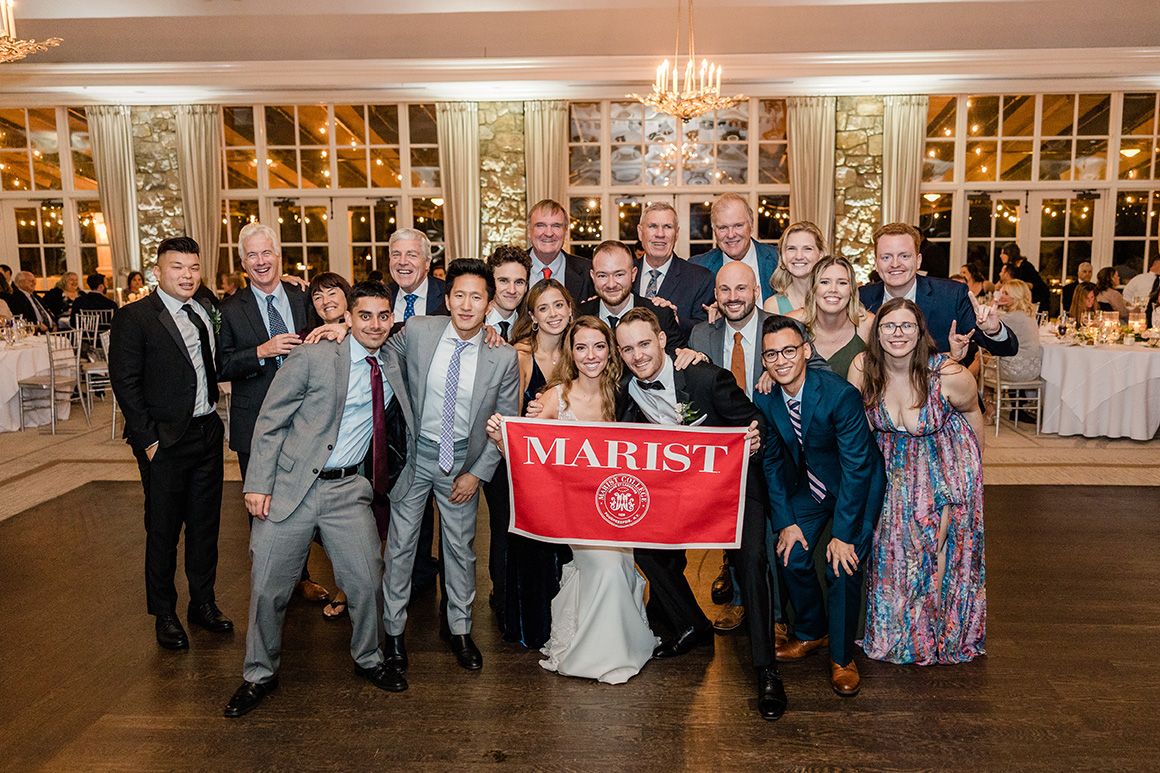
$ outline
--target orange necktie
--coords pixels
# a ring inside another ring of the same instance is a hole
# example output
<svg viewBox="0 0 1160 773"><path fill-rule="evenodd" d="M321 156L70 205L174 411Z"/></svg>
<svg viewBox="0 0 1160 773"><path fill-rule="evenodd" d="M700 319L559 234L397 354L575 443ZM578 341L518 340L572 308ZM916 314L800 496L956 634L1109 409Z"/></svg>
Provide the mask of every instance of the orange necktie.
<svg viewBox="0 0 1160 773"><path fill-rule="evenodd" d="M732 352L730 369L739 387L744 391L746 390L746 377L745 356L743 344L743 337L741 332L735 332Z"/></svg>

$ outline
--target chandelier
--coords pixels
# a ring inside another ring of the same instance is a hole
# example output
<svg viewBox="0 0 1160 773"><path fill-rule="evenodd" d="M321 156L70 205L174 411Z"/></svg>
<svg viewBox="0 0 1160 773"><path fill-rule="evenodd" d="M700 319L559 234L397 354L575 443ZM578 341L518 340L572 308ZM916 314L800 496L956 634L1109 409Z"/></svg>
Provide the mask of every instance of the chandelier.
<svg viewBox="0 0 1160 773"><path fill-rule="evenodd" d="M47 51L49 48L57 46L63 41L59 38L50 38L43 41L29 40L21 40L16 37L16 28L14 16L13 0L0 0L0 63L8 63L21 60L31 54Z"/></svg>
<svg viewBox="0 0 1160 773"><path fill-rule="evenodd" d="M627 96L662 112L686 121L711 111L730 107L744 99L744 95L721 97L721 68L705 59L701 60L699 69L696 64L693 19L693 0L688 0L688 48L683 79L679 68L680 54L680 32L681 0L677 0L676 40L674 58L671 64L667 59L657 67L656 76L651 93L643 97L635 93Z"/></svg>

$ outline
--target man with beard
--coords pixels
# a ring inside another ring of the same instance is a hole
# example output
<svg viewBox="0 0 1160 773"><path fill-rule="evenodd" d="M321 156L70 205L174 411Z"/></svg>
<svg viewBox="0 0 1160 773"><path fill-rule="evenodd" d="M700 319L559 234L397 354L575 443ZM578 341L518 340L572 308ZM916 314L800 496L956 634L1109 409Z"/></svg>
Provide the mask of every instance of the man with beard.
<svg viewBox="0 0 1160 773"><path fill-rule="evenodd" d="M623 242L608 240L598 245L593 255L591 276L597 297L591 300L579 303L576 312L577 317L587 315L595 316L607 323L614 333L621 319L631 308L642 307L653 311L666 336L667 350L671 353L685 344L687 337L682 331L673 312L669 308L655 304L633 292L637 271L631 251Z"/></svg>

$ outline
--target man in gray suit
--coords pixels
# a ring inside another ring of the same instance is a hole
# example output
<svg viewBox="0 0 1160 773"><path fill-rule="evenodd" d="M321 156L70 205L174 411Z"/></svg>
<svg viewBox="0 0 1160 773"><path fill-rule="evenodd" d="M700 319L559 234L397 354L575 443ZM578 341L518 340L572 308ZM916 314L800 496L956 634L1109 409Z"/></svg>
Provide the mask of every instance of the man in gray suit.
<svg viewBox="0 0 1160 773"><path fill-rule="evenodd" d="M251 595L243 685L235 692L224 712L226 717L239 717L254 709L276 685L284 615L316 528L320 533L340 587L346 592L352 625L351 651L356 673L381 689L398 692L408 687L401 670L384 662L381 646L382 562L372 506L373 493L386 488L387 404L395 394L406 411L401 375L379 356L393 322L389 293L380 283L366 282L352 288L346 320L352 332L342 343L327 342L297 347L288 355L269 388L257 420L244 489L247 509L254 519L251 535ZM374 484L359 472L370 449Z"/></svg>
<svg viewBox="0 0 1160 773"><path fill-rule="evenodd" d="M414 317L384 345L384 358L401 369L407 397L407 463L391 493L392 513L385 554L385 655L388 662L405 672L408 662L404 639L412 571L424 503L432 490L439 506L446 591L446 618L452 650L463 669L482 669L482 657L471 637L471 608L475 593L475 557L473 549L480 481L490 480L501 458L497 448L486 437L486 419L494 413L516 415L518 404L518 367L514 348L485 346L483 328L489 303L495 296L495 282L490 266L476 259L459 259L449 265L445 285L450 318Z"/></svg>

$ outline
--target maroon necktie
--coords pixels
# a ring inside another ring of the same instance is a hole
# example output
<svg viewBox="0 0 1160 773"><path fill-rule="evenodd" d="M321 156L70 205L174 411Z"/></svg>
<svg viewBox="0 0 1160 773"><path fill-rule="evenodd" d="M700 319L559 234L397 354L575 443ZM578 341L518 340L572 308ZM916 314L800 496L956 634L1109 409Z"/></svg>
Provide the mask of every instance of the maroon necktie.
<svg viewBox="0 0 1160 773"><path fill-rule="evenodd" d="M384 393L381 368L378 358L369 355L366 359L371 368L371 386L373 423L372 442L372 487L374 492L372 507L380 539L386 540L388 530L390 507L388 495L389 468L387 442L388 438L386 425Z"/></svg>

